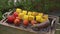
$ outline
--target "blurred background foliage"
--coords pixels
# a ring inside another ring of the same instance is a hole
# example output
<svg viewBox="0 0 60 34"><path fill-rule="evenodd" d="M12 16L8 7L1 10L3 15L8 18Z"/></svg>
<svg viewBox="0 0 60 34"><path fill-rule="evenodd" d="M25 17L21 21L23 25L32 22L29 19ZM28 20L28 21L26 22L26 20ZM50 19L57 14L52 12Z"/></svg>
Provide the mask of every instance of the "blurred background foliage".
<svg viewBox="0 0 60 34"><path fill-rule="evenodd" d="M30 10L38 11L43 12L44 12L48 13L49 11L58 10L60 6L60 1L59 3L60 0L0 0L0 10L3 9L7 9L15 7L19 7L23 9Z"/></svg>
<svg viewBox="0 0 60 34"><path fill-rule="evenodd" d="M2 18L2 12L0 10L0 21Z"/></svg>
<svg viewBox="0 0 60 34"><path fill-rule="evenodd" d="M10 10L8 9L11 9L19 7L23 9L28 10L40 12L46 13L53 12L56 10L58 11L60 8L60 0L0 0L0 12L4 13L8 11Z"/></svg>

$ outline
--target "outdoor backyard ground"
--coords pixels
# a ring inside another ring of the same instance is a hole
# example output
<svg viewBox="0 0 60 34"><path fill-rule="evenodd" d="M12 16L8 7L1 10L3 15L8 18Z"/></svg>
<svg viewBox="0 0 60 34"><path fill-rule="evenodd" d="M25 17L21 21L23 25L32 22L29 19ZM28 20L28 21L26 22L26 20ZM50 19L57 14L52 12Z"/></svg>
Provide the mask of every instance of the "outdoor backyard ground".
<svg viewBox="0 0 60 34"><path fill-rule="evenodd" d="M21 34L21 31L18 30L13 28L7 27L0 25L0 34ZM60 10L59 12L49 13L52 15L60 16ZM56 29L60 29L60 25L56 24ZM60 34L60 30L56 30L55 33L56 34ZM25 34L24 32L23 34ZM30 32L30 34L31 34L31 33Z"/></svg>
<svg viewBox="0 0 60 34"><path fill-rule="evenodd" d="M0 34L21 34L21 31L13 28L7 27L0 25ZM60 30L56 30L55 33L56 34L60 34ZM60 29L60 25L58 25L57 24L56 29ZM23 33L24 34L27 32ZM30 32L30 34L31 34L31 33Z"/></svg>

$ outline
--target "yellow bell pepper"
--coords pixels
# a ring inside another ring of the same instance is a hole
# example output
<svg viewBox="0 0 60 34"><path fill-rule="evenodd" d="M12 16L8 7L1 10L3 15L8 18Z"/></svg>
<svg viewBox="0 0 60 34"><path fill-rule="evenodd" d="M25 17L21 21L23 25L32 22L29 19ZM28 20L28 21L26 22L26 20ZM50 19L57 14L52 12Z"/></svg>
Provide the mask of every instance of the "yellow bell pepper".
<svg viewBox="0 0 60 34"><path fill-rule="evenodd" d="M47 19L41 18L40 21L42 23L44 23L46 20Z"/></svg>
<svg viewBox="0 0 60 34"><path fill-rule="evenodd" d="M28 15L32 15L32 12L28 12Z"/></svg>
<svg viewBox="0 0 60 34"><path fill-rule="evenodd" d="M43 15L43 13L39 13L38 15L42 17Z"/></svg>
<svg viewBox="0 0 60 34"><path fill-rule="evenodd" d="M41 22L42 23L46 21L48 19L44 19L44 18L40 16L36 16L36 21Z"/></svg>
<svg viewBox="0 0 60 34"><path fill-rule="evenodd" d="M23 13L19 13L18 18L19 16L21 20L22 19L24 15Z"/></svg>
<svg viewBox="0 0 60 34"><path fill-rule="evenodd" d="M39 13L36 12L33 12L32 15L35 16Z"/></svg>
<svg viewBox="0 0 60 34"><path fill-rule="evenodd" d="M17 7L16 11L18 14L21 13L22 9L18 8Z"/></svg>
<svg viewBox="0 0 60 34"><path fill-rule="evenodd" d="M28 20L28 15L24 15L23 20Z"/></svg>
<svg viewBox="0 0 60 34"><path fill-rule="evenodd" d="M48 20L48 15L47 14L42 17L47 20Z"/></svg>
<svg viewBox="0 0 60 34"><path fill-rule="evenodd" d="M21 12L25 15L28 13L26 12L28 11L24 10Z"/></svg>
<svg viewBox="0 0 60 34"><path fill-rule="evenodd" d="M34 20L36 18L34 16L30 15L29 17L29 21Z"/></svg>
<svg viewBox="0 0 60 34"><path fill-rule="evenodd" d="M43 17L39 16L36 16L36 21L40 22L40 19Z"/></svg>

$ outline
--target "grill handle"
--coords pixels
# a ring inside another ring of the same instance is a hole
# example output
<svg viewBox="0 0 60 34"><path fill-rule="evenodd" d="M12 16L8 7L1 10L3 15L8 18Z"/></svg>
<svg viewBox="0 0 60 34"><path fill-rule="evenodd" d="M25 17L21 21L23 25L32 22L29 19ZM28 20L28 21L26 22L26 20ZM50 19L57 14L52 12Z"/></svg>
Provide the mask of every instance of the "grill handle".
<svg viewBox="0 0 60 34"><path fill-rule="evenodd" d="M51 23L51 27L54 26L55 20L56 22L56 18L54 18Z"/></svg>
<svg viewBox="0 0 60 34"><path fill-rule="evenodd" d="M8 15L9 16L12 12L12 11L8 12L7 12L2 15L3 18L6 19Z"/></svg>
<svg viewBox="0 0 60 34"><path fill-rule="evenodd" d="M3 19L1 21L2 24L6 19L8 15L9 16L13 11L9 11L11 12L7 12L2 15Z"/></svg>

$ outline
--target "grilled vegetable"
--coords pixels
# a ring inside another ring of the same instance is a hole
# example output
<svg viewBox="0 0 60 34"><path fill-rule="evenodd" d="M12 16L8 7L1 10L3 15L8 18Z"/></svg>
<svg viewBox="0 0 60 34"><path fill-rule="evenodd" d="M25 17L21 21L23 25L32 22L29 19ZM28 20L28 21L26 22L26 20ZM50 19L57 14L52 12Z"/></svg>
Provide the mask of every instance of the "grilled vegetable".
<svg viewBox="0 0 60 34"><path fill-rule="evenodd" d="M20 26L20 20L19 19L15 19L14 22L14 24L18 26L19 24Z"/></svg>
<svg viewBox="0 0 60 34"><path fill-rule="evenodd" d="M23 20L23 22L24 26L28 26L28 22L29 24L28 20Z"/></svg>
<svg viewBox="0 0 60 34"><path fill-rule="evenodd" d="M7 20L9 23L13 23L15 19L15 17L11 15L12 16L8 16L7 19Z"/></svg>

